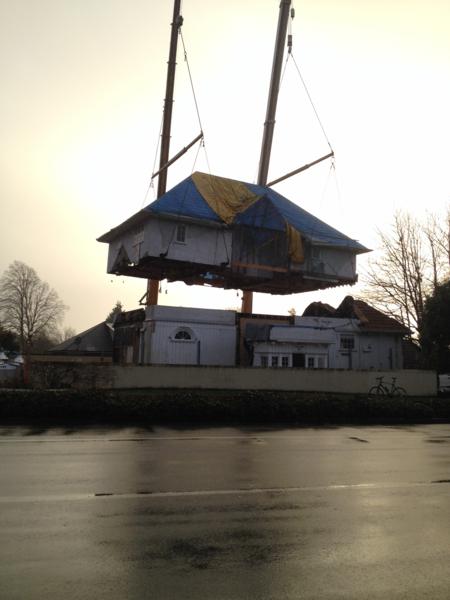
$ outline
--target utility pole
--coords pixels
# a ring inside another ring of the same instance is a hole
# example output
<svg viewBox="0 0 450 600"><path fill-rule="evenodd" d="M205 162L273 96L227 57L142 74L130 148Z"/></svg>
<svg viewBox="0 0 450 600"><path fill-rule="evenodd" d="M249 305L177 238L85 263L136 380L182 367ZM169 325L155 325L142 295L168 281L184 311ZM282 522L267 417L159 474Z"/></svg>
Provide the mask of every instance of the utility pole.
<svg viewBox="0 0 450 600"><path fill-rule="evenodd" d="M183 23L183 19L180 13L181 0L174 0L174 4L173 17L171 25L171 33L169 55L165 96L163 114L163 122L161 138L161 144L159 168L157 198L161 197L166 191L167 179L167 168L163 168L169 162L169 154L171 134L171 127L173 103L176 64L178 33ZM150 278L147 282L147 305L157 305L160 281Z"/></svg>
<svg viewBox="0 0 450 600"><path fill-rule="evenodd" d="M257 184L264 186L267 184L267 180L269 167L275 122L276 111L281 73L283 56L290 10L291 0L281 0L273 61L271 77L264 129L261 150ZM253 305L253 292L244 290L242 300L242 313L251 313Z"/></svg>

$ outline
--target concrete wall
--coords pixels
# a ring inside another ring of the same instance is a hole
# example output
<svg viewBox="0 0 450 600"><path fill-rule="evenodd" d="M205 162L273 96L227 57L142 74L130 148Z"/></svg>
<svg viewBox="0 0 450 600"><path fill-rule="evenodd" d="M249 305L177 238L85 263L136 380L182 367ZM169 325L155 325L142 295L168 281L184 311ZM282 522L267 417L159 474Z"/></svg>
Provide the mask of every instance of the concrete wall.
<svg viewBox="0 0 450 600"><path fill-rule="evenodd" d="M173 388L196 389L287 390L339 393L367 393L370 388L377 383L376 378L382 376L389 385L393 376L397 378L397 385L404 387L410 396L435 395L437 391L437 381L435 372L418 370L382 371L351 371L324 369L326 370L238 368L171 366L132 366L124 367L112 366L114 380L112 384L115 388Z"/></svg>
<svg viewBox="0 0 450 600"><path fill-rule="evenodd" d="M31 382L34 387L42 387L86 389L92 388L103 389L143 389L160 388L205 389L302 391L340 393L357 393L366 394L370 388L377 383L376 378L382 376L388 385L393 377L397 377L397 385L404 387L410 396L428 396L437 394L437 378L435 372L419 370L379 371L366 371L360 370L350 371L327 369L322 370L255 368L144 365L146 366L70 363L52 363L49 356L49 362L32 362L30 370Z"/></svg>

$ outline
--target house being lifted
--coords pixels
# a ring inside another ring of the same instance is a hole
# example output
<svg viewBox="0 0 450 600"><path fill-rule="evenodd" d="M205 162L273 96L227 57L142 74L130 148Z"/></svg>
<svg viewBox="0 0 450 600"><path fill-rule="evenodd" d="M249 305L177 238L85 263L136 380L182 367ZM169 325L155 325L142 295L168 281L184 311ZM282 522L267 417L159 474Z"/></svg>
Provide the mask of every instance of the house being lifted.
<svg viewBox="0 0 450 600"><path fill-rule="evenodd" d="M366 248L312 215L267 186L256 185L196 172L149 205L115 228L100 237L99 241L109 243L107 273L161 280L182 281L187 284L208 285L227 289L231 288L277 294L290 294L355 283L357 279L356 268L356 255L367 252Z"/></svg>
<svg viewBox="0 0 450 600"><path fill-rule="evenodd" d="M107 273L144 278L149 280L146 305L156 305L159 280L181 281L189 285L208 285L225 289L239 289L244 290L242 312L252 313L252 293L291 294L356 283L356 255L368 251L365 247L310 214L272 189L272 185L334 155L334 151L268 184L268 173L283 52L289 15L293 16L290 0L281 0L274 57L257 183L253 184L197 172L166 192L167 168L185 151L203 137L203 132L185 149L169 160L170 128L178 33L183 21L180 12L180 0L175 0L161 141L160 169L153 177L158 176L158 199L97 239L109 244ZM288 36L289 54L291 49L292 36Z"/></svg>

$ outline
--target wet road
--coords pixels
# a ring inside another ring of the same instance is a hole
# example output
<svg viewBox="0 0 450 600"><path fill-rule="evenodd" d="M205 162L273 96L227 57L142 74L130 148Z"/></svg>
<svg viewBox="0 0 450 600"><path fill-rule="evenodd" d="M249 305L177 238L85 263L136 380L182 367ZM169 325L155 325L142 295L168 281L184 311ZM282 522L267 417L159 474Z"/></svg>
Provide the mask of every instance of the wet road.
<svg viewBox="0 0 450 600"><path fill-rule="evenodd" d="M193 430L121 428L55 429L0 427L0 597L6 600L53 599L195 599L210 600L277 599L448 599L450 595L450 425L317 429L246 429L224 428Z"/></svg>

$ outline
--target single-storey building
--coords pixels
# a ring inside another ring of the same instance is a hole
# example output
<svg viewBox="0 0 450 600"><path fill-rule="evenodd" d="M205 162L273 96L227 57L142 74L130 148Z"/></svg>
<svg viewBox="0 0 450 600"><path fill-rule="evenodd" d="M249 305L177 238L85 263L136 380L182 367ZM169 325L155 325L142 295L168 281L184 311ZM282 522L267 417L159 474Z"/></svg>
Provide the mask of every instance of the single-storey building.
<svg viewBox="0 0 450 600"><path fill-rule="evenodd" d="M318 303L313 303L307 308L302 316L296 316L293 325L286 325L254 328L251 324L247 326L246 338L253 349L253 366L272 367L327 368L340 369L403 369L402 341L408 330L401 324L360 300L355 300L348 295L337 309Z"/></svg>
<svg viewBox="0 0 450 600"><path fill-rule="evenodd" d="M68 339L49 350L48 353L53 356L68 358L88 359L105 359L112 360L114 330L111 323L102 322Z"/></svg>
<svg viewBox="0 0 450 600"><path fill-rule="evenodd" d="M402 339L409 333L404 326L364 302L347 296L337 309L319 302L309 305L302 316L291 316L243 314L230 310L204 309L155 305L119 314L112 325L101 324L53 349L51 354L89 353L93 355L106 352L113 355L114 362L122 364L162 364L166 365L241 366L317 369L403 369Z"/></svg>

